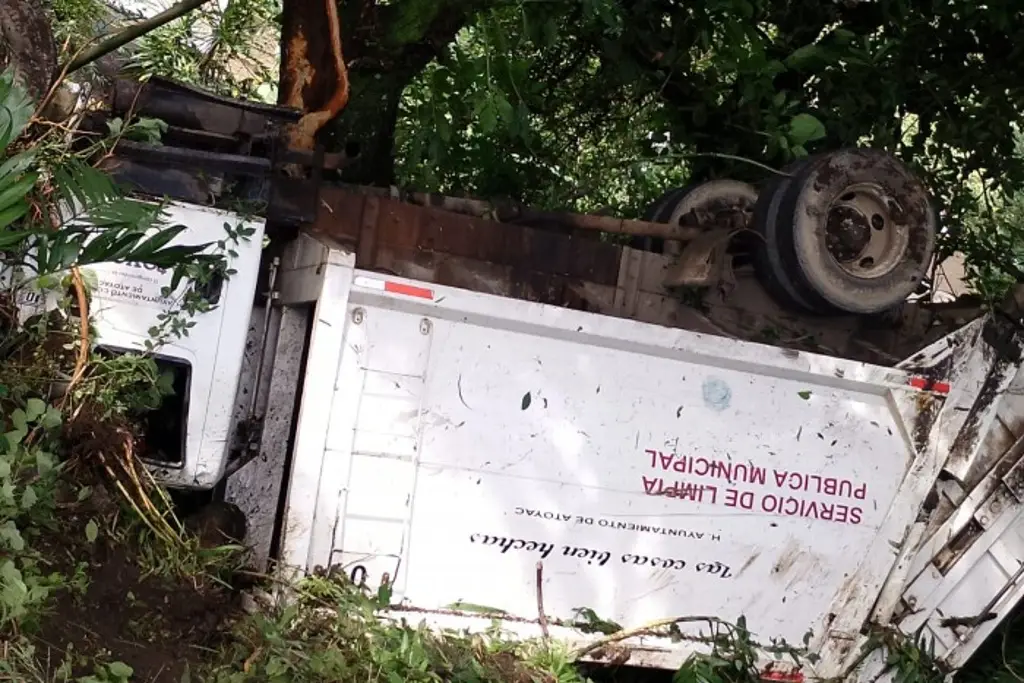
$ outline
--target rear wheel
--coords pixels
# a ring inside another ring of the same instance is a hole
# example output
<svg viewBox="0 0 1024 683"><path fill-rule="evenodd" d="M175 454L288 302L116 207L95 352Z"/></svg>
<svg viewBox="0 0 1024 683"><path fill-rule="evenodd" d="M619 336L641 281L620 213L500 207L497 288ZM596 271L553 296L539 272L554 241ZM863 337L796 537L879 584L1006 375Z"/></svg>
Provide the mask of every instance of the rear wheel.
<svg viewBox="0 0 1024 683"><path fill-rule="evenodd" d="M779 183L766 198L763 231L768 246L770 273L782 282L788 279L787 297L805 309L821 313L837 311L858 314L875 314L902 304L917 288L935 253L936 215L923 184L893 157L873 149L850 149L817 156L798 166L787 183ZM777 203L774 214L769 210Z"/></svg>
<svg viewBox="0 0 1024 683"><path fill-rule="evenodd" d="M753 267L758 280L770 296L780 305L796 312L818 314L832 313L836 310L823 299L812 292L801 292L792 274L794 260L791 255L784 255L779 239L776 225L781 201L790 184L791 178L804 166L812 161L813 157L793 162L782 169L782 173L769 178L759 193L753 214L753 228L759 239L753 250Z"/></svg>
<svg viewBox="0 0 1024 683"><path fill-rule="evenodd" d="M729 227L746 228L750 223L754 205L757 199L757 190L749 184L729 179L719 179L700 183L696 183L666 192L645 211L645 220L695 228Z"/></svg>

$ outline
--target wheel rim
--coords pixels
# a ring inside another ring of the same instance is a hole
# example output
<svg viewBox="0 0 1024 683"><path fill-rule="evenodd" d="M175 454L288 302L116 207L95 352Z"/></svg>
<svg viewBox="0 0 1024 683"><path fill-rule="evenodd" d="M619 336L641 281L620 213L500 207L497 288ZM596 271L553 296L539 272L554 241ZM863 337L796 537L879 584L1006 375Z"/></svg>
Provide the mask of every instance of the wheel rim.
<svg viewBox="0 0 1024 683"><path fill-rule="evenodd" d="M827 251L839 267L851 276L863 279L875 279L885 276L899 266L909 245L909 229L904 220L905 212L896 200L890 196L878 185L871 183L860 183L846 188L843 192L830 206L827 214L825 230Z"/></svg>
<svg viewBox="0 0 1024 683"><path fill-rule="evenodd" d="M744 228L751 224L754 204L757 198L757 190L746 183L729 180L713 180L698 186L684 196L673 209L668 220L669 224L694 227L702 227L709 224Z"/></svg>

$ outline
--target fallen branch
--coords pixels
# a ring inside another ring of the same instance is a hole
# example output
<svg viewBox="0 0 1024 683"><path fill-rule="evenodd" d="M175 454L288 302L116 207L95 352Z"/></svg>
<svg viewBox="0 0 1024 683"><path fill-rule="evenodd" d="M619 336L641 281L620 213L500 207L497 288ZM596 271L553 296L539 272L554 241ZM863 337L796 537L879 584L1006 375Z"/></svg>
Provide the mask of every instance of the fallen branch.
<svg viewBox="0 0 1024 683"><path fill-rule="evenodd" d="M177 4L154 16L143 20L129 26L111 36L106 37L99 43L83 52L71 60L63 70L65 74L74 72L154 30L197 9L210 0L183 0Z"/></svg>
<svg viewBox="0 0 1024 683"><path fill-rule="evenodd" d="M79 315L79 346L74 370L70 379L64 399L70 394L70 390L76 382L80 380L86 369L89 356L90 339L89 334L89 318L88 303L83 279L78 266L72 266L70 271L72 281L75 291Z"/></svg>
<svg viewBox="0 0 1024 683"><path fill-rule="evenodd" d="M576 661L590 653L612 644L637 636L650 635L662 635L659 630L682 623L707 622L713 624L727 624L718 618L707 616L694 616L692 617L678 617L656 620L634 628L624 629L612 634L605 636L578 649L572 656L572 661Z"/></svg>
<svg viewBox="0 0 1024 683"><path fill-rule="evenodd" d="M548 626L548 620L544 609L543 594L543 563L538 561L536 565L536 595L537 601L538 619L542 634L545 641L551 640Z"/></svg>

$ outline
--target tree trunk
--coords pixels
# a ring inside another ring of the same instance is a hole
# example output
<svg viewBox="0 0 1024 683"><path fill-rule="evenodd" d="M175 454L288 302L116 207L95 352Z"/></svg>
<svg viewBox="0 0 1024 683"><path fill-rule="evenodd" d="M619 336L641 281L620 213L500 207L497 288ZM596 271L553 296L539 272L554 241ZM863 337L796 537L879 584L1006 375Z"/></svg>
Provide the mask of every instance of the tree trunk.
<svg viewBox="0 0 1024 683"><path fill-rule="evenodd" d="M345 152L350 159L343 172L343 178L349 182L374 185L394 184L394 137L400 100L405 89L452 40L476 10L476 6L464 0L400 0L381 6L370 0L342 0L339 4L343 53L349 76L350 96L348 104L339 116L322 128L317 140L331 152ZM326 22L327 12L325 0L285 0L282 18L281 61L279 103L309 112L322 108L332 96L337 80Z"/></svg>
<svg viewBox="0 0 1024 683"><path fill-rule="evenodd" d="M56 71L57 55L50 23L40 0L0 0L0 70L13 67L16 78L34 100L38 103L48 92Z"/></svg>

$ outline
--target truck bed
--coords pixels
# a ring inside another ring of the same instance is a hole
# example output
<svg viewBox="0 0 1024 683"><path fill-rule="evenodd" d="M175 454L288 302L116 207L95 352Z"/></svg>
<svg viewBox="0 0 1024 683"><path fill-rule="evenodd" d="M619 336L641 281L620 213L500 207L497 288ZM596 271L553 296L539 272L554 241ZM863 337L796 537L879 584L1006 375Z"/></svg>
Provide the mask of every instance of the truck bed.
<svg viewBox="0 0 1024 683"><path fill-rule="evenodd" d="M980 373L1005 389L1016 368L994 371L994 356L979 366L980 320L895 369L358 271L350 254L305 238L285 264L282 300L316 297L283 526L282 561L299 569L340 571L371 588L388 583L397 612L410 611L439 625L487 627L493 614L522 635L539 635L542 621L561 626L568 640L594 638L570 626L582 607L627 628L662 619L710 615L732 621L744 616L750 629L762 639L783 639L823 655L813 674L836 676L855 658L862 627L873 613L890 623L934 503L925 504L950 451L941 444L967 430L967 457L980 447L996 397L961 379ZM681 641L650 637L633 639L631 664L676 667L699 645L699 624L689 624Z"/></svg>

